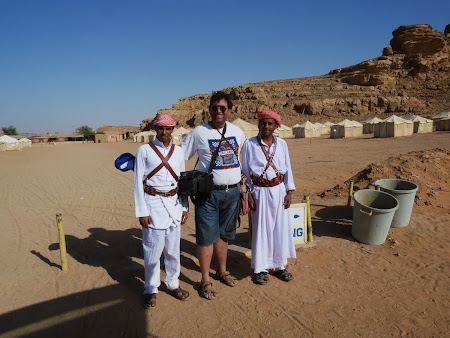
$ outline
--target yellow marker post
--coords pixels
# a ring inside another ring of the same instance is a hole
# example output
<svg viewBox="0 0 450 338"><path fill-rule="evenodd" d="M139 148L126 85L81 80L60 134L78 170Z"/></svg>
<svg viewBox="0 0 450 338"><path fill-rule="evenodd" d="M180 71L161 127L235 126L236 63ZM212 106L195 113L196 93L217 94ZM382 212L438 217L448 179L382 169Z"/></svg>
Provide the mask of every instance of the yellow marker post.
<svg viewBox="0 0 450 338"><path fill-rule="evenodd" d="M61 265L62 271L67 271L68 269L67 258L66 247L64 230L62 220L62 215L60 214L56 214L56 218L59 235L60 252L61 260Z"/></svg>
<svg viewBox="0 0 450 338"><path fill-rule="evenodd" d="M353 187L354 181L352 180L351 179L350 184L348 198L347 207L349 208L351 206L351 202L353 193Z"/></svg>
<svg viewBox="0 0 450 338"><path fill-rule="evenodd" d="M309 196L305 196L304 199L306 200L307 208L307 238L308 242L313 242L312 226L311 215L310 202L310 198Z"/></svg>

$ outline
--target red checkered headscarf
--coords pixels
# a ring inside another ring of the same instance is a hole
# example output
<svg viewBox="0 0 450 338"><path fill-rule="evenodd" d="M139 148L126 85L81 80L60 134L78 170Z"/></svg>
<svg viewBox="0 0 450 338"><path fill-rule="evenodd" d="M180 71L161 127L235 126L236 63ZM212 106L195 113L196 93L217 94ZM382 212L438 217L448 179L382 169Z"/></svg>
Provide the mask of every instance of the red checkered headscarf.
<svg viewBox="0 0 450 338"><path fill-rule="evenodd" d="M277 113L271 110L262 110L259 114L258 112L257 118L261 120L262 119L274 119L277 123L279 127L281 124L281 116Z"/></svg>
<svg viewBox="0 0 450 338"><path fill-rule="evenodd" d="M159 114L155 119L153 125L154 123L154 126L170 127L174 127L176 124L175 120L168 114Z"/></svg>

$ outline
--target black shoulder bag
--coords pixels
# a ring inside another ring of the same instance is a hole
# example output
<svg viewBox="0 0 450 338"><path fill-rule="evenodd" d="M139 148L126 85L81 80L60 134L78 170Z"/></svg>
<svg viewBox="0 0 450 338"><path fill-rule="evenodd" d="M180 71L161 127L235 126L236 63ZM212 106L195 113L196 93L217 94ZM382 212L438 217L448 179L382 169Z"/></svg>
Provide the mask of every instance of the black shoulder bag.
<svg viewBox="0 0 450 338"><path fill-rule="evenodd" d="M208 171L209 172L202 172L194 169L194 170L182 172L180 174L178 185L179 189L178 191L179 195L186 196L190 196L195 205L195 197L201 195L201 196L206 196L212 193L213 187L213 178L212 169L217 158L220 146L225 137L224 137L226 130L226 124L225 124L219 143L213 154ZM198 165L198 159L197 161L195 167Z"/></svg>

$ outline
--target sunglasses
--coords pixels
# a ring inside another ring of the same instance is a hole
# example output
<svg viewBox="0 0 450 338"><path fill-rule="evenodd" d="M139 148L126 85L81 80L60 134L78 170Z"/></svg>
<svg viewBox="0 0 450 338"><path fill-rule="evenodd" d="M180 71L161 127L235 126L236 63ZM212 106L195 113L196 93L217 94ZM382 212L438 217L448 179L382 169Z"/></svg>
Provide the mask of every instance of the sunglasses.
<svg viewBox="0 0 450 338"><path fill-rule="evenodd" d="M226 113L224 112L228 109L227 107L222 105L218 106L217 105L213 105L211 108L212 111L216 113L220 109L221 112L224 113Z"/></svg>

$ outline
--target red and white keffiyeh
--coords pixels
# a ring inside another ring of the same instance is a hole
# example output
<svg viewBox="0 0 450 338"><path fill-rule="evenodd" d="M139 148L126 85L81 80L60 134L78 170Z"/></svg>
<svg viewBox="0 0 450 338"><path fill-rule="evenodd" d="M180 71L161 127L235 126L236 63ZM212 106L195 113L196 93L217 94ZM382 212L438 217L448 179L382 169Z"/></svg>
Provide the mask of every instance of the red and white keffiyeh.
<svg viewBox="0 0 450 338"><path fill-rule="evenodd" d="M154 123L154 126L170 127L174 127L176 124L175 120L168 114L159 114L155 119L153 125Z"/></svg>
<svg viewBox="0 0 450 338"><path fill-rule="evenodd" d="M277 113L271 110L262 110L257 116L258 119L274 119L277 123L279 127L281 124L281 116Z"/></svg>

